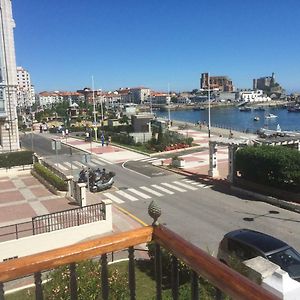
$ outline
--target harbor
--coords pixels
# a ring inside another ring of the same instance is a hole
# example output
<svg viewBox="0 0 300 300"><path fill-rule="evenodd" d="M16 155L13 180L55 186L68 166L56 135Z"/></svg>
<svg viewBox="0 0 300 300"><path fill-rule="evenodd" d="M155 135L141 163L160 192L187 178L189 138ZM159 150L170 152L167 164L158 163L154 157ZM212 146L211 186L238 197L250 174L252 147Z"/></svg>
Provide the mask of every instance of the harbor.
<svg viewBox="0 0 300 300"><path fill-rule="evenodd" d="M276 131L279 125L282 131L295 131L300 132L300 114L290 112L286 107L282 106L264 106L262 110L257 108L260 106L252 107L247 111L241 112L238 106L226 106L211 107L211 126L214 127L234 130L238 131L256 133L261 129L272 130ZM181 110L170 111L170 119L173 120L195 124L199 124L208 125L208 109L200 110L189 110L183 109ZM155 111L155 115L160 118L169 119L169 111Z"/></svg>

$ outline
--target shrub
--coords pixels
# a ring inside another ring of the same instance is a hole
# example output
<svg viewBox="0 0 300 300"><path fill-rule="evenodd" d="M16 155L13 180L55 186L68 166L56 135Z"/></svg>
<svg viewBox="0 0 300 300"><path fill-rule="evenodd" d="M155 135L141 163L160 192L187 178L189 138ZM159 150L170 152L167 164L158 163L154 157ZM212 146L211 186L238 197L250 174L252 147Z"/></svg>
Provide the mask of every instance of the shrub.
<svg viewBox="0 0 300 300"><path fill-rule="evenodd" d="M101 268L99 262L88 260L80 263L76 265L76 273L78 288L78 299L83 300L87 299L94 300L101 298ZM45 299L54 300L58 299L65 300L70 299L69 283L70 279L70 272L68 266L63 266L53 271L48 274L48 281L44 286ZM129 299L128 282L126 275L120 273L118 269L114 268L110 268L108 282L109 280L110 299L116 299L121 300Z"/></svg>
<svg viewBox="0 0 300 300"><path fill-rule="evenodd" d="M264 185L267 185L285 189L289 189L300 192L300 154L297 150L281 146L258 146L254 147L248 146L238 150L236 153L236 163L235 165L236 171L240 172L242 178Z"/></svg>
<svg viewBox="0 0 300 300"><path fill-rule="evenodd" d="M38 163L35 163L34 166L34 170L47 181L56 188L61 191L67 191L68 187L66 182L48 169L44 166Z"/></svg>
<svg viewBox="0 0 300 300"><path fill-rule="evenodd" d="M31 164L33 163L33 152L31 151L19 151L17 152L12 152L0 154L0 167L9 168L15 166L19 166Z"/></svg>
<svg viewBox="0 0 300 300"><path fill-rule="evenodd" d="M164 280L164 284L169 287L171 280L171 276L172 254L163 248L161 248L162 271L163 278ZM183 262L179 261L178 262L178 268L179 272L180 284L186 283L190 278L190 270ZM151 242L147 244L148 250L148 254L152 262L155 258L155 242ZM151 265L154 266L154 264Z"/></svg>

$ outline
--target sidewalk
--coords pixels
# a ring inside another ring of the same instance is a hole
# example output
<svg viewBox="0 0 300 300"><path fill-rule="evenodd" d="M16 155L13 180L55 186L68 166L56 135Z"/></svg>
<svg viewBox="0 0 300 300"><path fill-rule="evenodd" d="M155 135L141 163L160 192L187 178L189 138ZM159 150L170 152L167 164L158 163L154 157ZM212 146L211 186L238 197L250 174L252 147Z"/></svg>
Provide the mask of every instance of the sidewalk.
<svg viewBox="0 0 300 300"><path fill-rule="evenodd" d="M15 224L31 222L32 218L33 217L79 207L65 197L54 195L34 177L30 174L30 170L21 171L13 170L11 171L0 171L0 242L6 240L5 236L10 232L14 232ZM113 232L127 231L144 225L130 218L121 211L114 207L113 208ZM20 225L17 230L22 230L22 228L27 231L23 233L19 237L31 234L27 229L28 225L24 224L24 226ZM94 203L99 203L100 199L96 194L92 194L95 199ZM10 234L11 238L15 238L14 234ZM3 233L3 238L1 237Z"/></svg>

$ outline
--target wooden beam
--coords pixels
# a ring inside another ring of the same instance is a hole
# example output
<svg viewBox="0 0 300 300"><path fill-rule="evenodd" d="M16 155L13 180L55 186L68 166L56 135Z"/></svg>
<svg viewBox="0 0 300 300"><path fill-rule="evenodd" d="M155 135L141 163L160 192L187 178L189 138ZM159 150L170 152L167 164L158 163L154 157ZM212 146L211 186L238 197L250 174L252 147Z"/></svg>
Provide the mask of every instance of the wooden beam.
<svg viewBox="0 0 300 300"><path fill-rule="evenodd" d="M4 282L19 278L20 277L30 275L34 273L59 267L60 266L85 260L107 253L116 251L151 241L152 239L153 228L150 226L137 229L112 235L99 238L52 250L0 263L0 282Z"/></svg>

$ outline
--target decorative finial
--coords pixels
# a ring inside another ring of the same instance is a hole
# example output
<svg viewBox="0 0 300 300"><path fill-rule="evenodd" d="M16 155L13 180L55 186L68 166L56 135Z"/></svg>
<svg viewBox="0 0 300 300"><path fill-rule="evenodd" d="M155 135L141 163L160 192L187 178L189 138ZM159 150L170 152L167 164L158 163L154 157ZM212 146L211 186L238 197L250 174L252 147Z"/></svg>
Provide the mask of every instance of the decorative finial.
<svg viewBox="0 0 300 300"><path fill-rule="evenodd" d="M157 221L161 214L161 209L156 202L156 201L153 200L149 205L148 208L148 213L153 220L152 226L158 226L159 224L159 222Z"/></svg>

